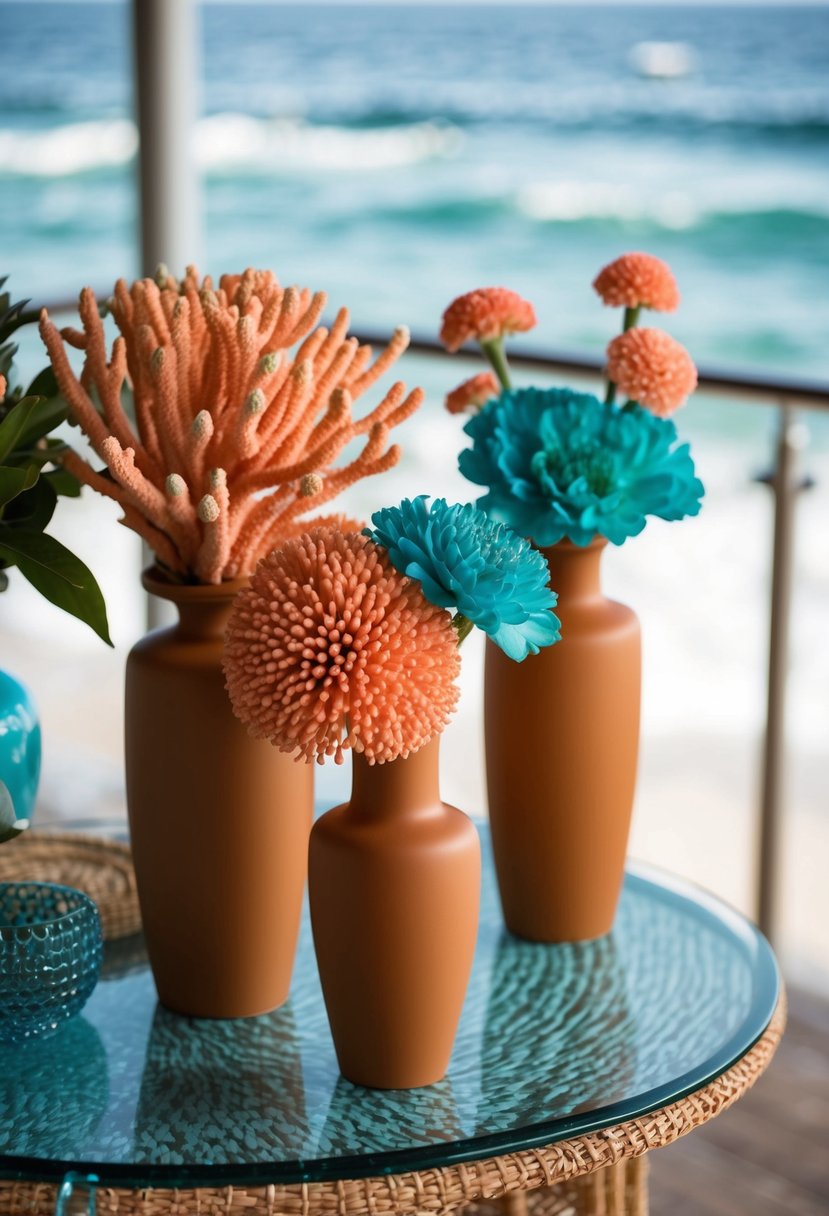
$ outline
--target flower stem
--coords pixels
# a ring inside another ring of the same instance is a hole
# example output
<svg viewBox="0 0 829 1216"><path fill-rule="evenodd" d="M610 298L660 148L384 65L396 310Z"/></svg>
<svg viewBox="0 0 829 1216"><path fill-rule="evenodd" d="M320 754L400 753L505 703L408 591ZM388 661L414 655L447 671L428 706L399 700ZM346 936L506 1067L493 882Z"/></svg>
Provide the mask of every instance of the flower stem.
<svg viewBox="0 0 829 1216"><path fill-rule="evenodd" d="M626 307L624 311L623 326L623 332L626 332L637 325L641 310L641 305L633 307ZM605 404L611 405L615 402L616 386L612 381L608 380L605 398Z"/></svg>
<svg viewBox="0 0 829 1216"><path fill-rule="evenodd" d="M472 631L474 627L473 622L461 613L457 612L452 620L452 624L458 635L458 648L465 639Z"/></svg>
<svg viewBox="0 0 829 1216"><path fill-rule="evenodd" d="M503 345L503 339L499 337L488 341L482 341L481 346L483 353L493 369L503 389L508 391L512 387L506 355Z"/></svg>

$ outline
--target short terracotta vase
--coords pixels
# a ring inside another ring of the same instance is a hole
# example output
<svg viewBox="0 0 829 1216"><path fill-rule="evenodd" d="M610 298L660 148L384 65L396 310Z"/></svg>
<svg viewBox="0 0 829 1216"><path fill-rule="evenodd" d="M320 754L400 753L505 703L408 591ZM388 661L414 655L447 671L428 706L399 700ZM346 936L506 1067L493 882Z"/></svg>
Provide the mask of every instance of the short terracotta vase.
<svg viewBox="0 0 829 1216"><path fill-rule="evenodd" d="M128 815L140 906L149 958L161 1003L173 1011L193 1016L222 1018L252 1016L274 1009L286 1000L291 978L307 871L307 848L313 811L313 770L263 741L251 738L232 712L221 668L224 630L234 597L244 582L194 586L171 584L153 569L141 579L147 591L174 602L180 616L177 625L148 634L134 646L127 661L125 732Z"/></svg>
<svg viewBox="0 0 829 1216"><path fill-rule="evenodd" d="M373 766L354 753L352 800L324 814L313 827L309 861L309 888L314 941L325 1002L340 1069L349 1081L375 1089L412 1089L434 1084L446 1073L470 974L477 935L480 892L480 850L477 832L465 814L439 800L438 739L407 758Z"/></svg>
<svg viewBox="0 0 829 1216"><path fill-rule="evenodd" d="M590 941L611 931L622 883L636 780L639 733L641 670L640 628L634 611L603 596L600 586L600 560L606 541L601 538L582 548L565 541L545 550L562 626L562 641L517 664L488 642L485 673L485 726L488 797L494 856L505 922L512 933L534 942Z"/></svg>

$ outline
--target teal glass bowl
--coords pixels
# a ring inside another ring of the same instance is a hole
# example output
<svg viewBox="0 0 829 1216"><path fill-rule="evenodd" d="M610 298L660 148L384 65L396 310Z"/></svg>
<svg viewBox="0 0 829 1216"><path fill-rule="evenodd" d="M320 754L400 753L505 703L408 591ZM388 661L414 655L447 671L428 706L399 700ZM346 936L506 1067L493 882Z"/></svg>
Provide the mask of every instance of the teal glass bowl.
<svg viewBox="0 0 829 1216"><path fill-rule="evenodd" d="M89 896L72 888L41 882L0 882L0 1042L18 1043L48 1035L81 1010L95 987L102 963L102 936L98 908Z"/></svg>

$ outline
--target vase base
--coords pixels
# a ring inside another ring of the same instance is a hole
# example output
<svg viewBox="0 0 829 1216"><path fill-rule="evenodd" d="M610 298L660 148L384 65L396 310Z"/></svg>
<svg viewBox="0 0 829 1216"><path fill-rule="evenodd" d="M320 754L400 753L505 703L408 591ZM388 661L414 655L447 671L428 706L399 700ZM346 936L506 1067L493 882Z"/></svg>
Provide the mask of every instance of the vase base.
<svg viewBox="0 0 829 1216"><path fill-rule="evenodd" d="M271 1013L283 1006L288 999L288 991L277 997L247 1003L236 1000L203 1000L183 999L172 993L162 991L157 984L158 1002L168 1011L178 1016L214 1020L224 1020L254 1018Z"/></svg>
<svg viewBox="0 0 829 1216"><path fill-rule="evenodd" d="M517 939L537 944L554 945L586 943L598 941L610 935L613 929L613 922L606 928L596 929L592 927L582 930L567 929L561 930L551 930L525 926L519 926L513 923L505 916L505 924L510 934Z"/></svg>

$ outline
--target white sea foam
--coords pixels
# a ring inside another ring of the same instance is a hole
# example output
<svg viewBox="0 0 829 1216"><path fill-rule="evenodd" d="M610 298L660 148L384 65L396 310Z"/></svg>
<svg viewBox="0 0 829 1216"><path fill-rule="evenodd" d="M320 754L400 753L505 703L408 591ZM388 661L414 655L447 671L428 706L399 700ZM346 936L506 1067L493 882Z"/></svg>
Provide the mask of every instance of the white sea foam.
<svg viewBox="0 0 829 1216"><path fill-rule="evenodd" d="M243 114L223 113L205 119L198 125L197 150L200 163L209 170L258 169L265 173L286 169L367 170L391 168L454 155L462 140L461 132L447 124L427 122L384 128L351 129L335 126L315 126L293 119L261 120Z"/></svg>
<svg viewBox="0 0 829 1216"><path fill-rule="evenodd" d="M352 129L334 126L314 126L295 119L261 119L237 113L220 113L199 121L195 141L197 161L208 171L244 170L266 173L288 170L369 170L391 168L454 155L463 138L458 130L444 123L424 122L385 128ZM127 163L137 152L138 138L134 124L126 120L66 124L43 131L0 129L0 174L46 177L64 177Z"/></svg>
<svg viewBox="0 0 829 1216"><path fill-rule="evenodd" d="M518 192L515 203L520 212L532 219L544 222L575 222L588 220L648 221L670 229L688 229L716 216L761 216L777 211L798 211L822 217L829 217L829 202L817 181L805 177L801 182L720 181L676 183L666 190L619 181L590 181L569 179L531 184Z"/></svg>
<svg viewBox="0 0 829 1216"><path fill-rule="evenodd" d="M68 124L41 131L14 129L0 129L0 173L41 177L62 177L124 163L130 160L137 150L138 140L134 124L127 120L105 121Z"/></svg>

